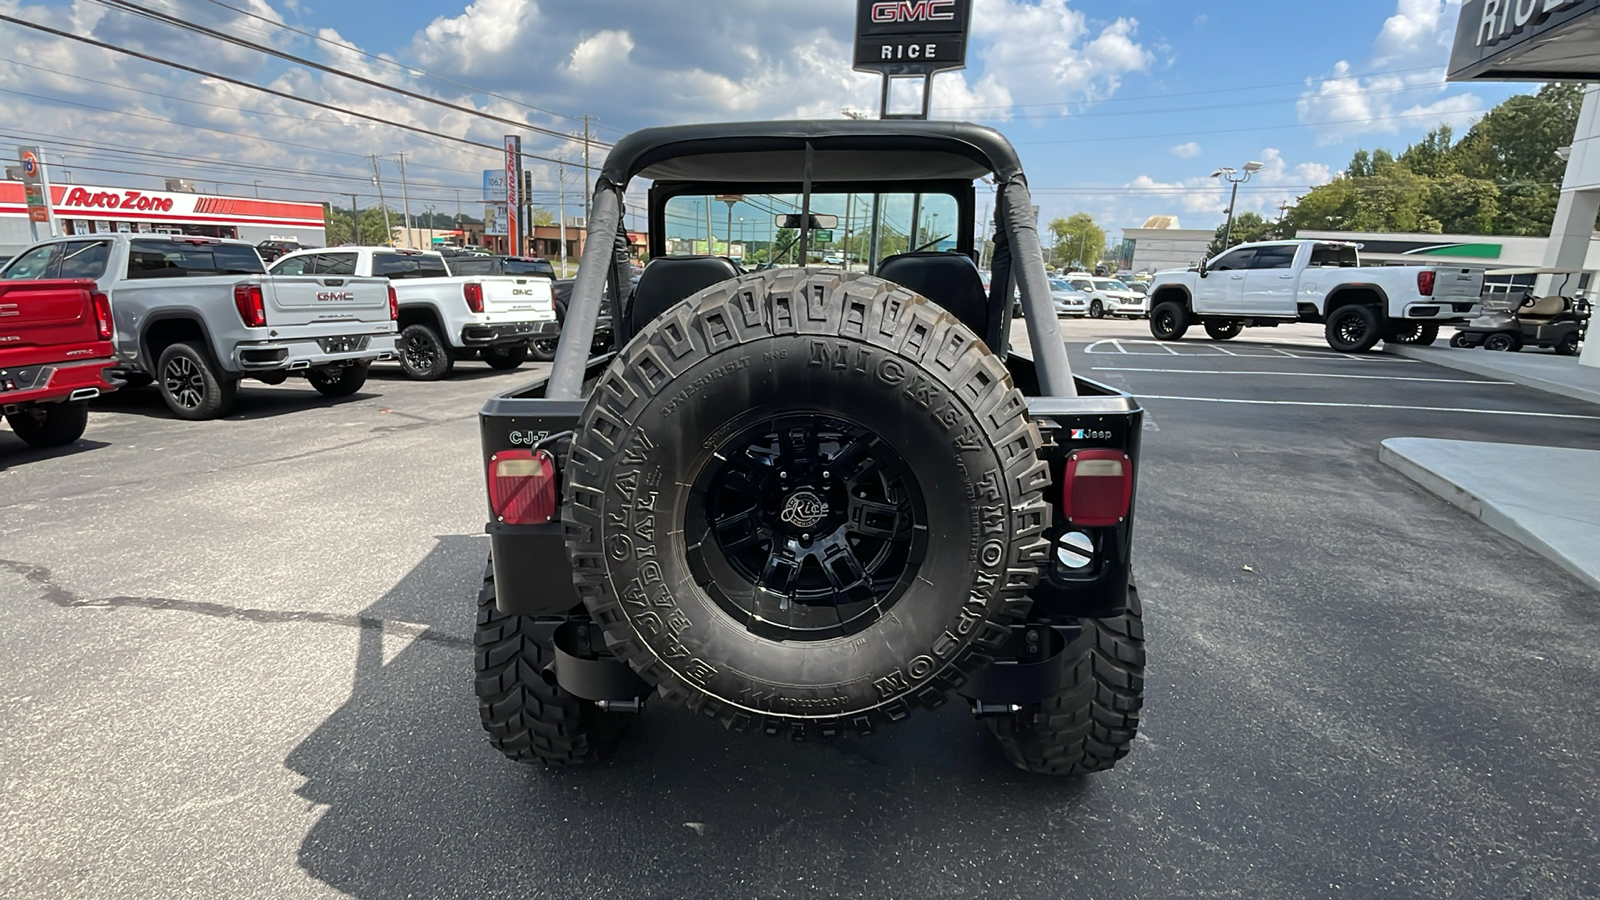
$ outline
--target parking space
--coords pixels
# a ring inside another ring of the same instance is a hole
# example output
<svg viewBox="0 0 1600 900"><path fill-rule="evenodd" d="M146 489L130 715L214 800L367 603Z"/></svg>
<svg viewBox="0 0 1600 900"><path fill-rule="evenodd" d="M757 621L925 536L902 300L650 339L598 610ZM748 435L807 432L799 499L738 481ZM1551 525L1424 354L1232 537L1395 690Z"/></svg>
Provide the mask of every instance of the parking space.
<svg viewBox="0 0 1600 900"><path fill-rule="evenodd" d="M270 884L273 897L702 896L1059 896L1065 883L1116 896L1317 896L1513 896L1572 896L1599 878L1585 821L1600 804L1600 762L1573 749L1600 744L1588 699L1600 693L1600 614L1593 591L1377 463L1379 440L1409 435L1597 446L1596 407L1388 356L1343 357L1288 329L1249 333L1221 348L1204 339L1152 346L1142 323L1064 323L1078 373L1138 394L1147 410L1135 550L1151 648L1147 717L1133 754L1109 776L1064 782L1025 776L1003 762L986 731L954 703L868 739L805 745L728 733L682 709L653 705L614 760L584 772L551 772L503 761L481 737L472 695L474 598L487 549L476 415L484 399L539 370L500 374L470 363L441 383L416 384L380 367L356 397L333 402L298 384L246 387L234 415L212 423L175 422L149 390L110 396L97 404L85 442L67 452L32 452L0 429L0 643L0 748L15 786L0 838L14 852L0 871L0 895L119 897L240 895Z"/></svg>

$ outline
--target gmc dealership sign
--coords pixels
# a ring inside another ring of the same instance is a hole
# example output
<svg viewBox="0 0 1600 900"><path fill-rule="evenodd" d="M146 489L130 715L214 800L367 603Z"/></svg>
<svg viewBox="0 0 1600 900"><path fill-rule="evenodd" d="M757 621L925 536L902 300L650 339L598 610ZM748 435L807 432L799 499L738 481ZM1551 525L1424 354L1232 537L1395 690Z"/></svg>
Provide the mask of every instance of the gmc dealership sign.
<svg viewBox="0 0 1600 900"><path fill-rule="evenodd" d="M1600 0L1463 0L1448 71L1448 80L1593 81L1600 76Z"/></svg>
<svg viewBox="0 0 1600 900"><path fill-rule="evenodd" d="M858 0L857 31L853 68L893 75L914 75L961 69L965 67L966 42L970 24L971 0Z"/></svg>

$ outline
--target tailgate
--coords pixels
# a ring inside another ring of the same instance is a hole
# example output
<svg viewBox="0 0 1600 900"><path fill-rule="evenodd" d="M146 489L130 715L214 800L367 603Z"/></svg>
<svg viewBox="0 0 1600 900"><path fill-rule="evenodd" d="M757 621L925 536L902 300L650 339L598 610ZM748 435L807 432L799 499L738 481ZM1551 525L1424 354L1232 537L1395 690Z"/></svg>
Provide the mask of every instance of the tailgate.
<svg viewBox="0 0 1600 900"><path fill-rule="evenodd" d="M520 321L534 321L554 318L553 283L550 279L538 276L521 277L515 276L488 276L472 280L482 284L484 300L484 312L492 315L501 314L516 314L505 317Z"/></svg>
<svg viewBox="0 0 1600 900"><path fill-rule="evenodd" d="M1441 267L1435 269L1436 275L1433 297L1437 299L1478 301L1483 288L1484 270L1472 268L1447 268Z"/></svg>
<svg viewBox="0 0 1600 900"><path fill-rule="evenodd" d="M19 281L0 282L0 351L77 344L92 343L98 340L91 299L96 283L86 280Z"/></svg>
<svg viewBox="0 0 1600 900"><path fill-rule="evenodd" d="M288 326L340 322L380 323L390 321L387 279L370 277L308 275L304 276L266 276L261 279L268 326Z"/></svg>

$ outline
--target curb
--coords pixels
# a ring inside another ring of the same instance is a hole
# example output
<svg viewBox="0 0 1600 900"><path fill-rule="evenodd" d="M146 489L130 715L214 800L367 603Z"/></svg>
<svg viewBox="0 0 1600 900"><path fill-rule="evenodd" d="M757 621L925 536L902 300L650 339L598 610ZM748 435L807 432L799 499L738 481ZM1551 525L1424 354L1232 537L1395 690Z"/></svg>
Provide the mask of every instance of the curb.
<svg viewBox="0 0 1600 900"><path fill-rule="evenodd" d="M1385 343L1386 351L1400 357L1421 361L1498 380L1511 381L1524 386L1595 404L1600 405L1600 390L1524 373L1507 370L1469 358L1472 352L1490 355L1490 351L1471 351L1465 352Z"/></svg>
<svg viewBox="0 0 1600 900"><path fill-rule="evenodd" d="M1600 566L1586 565L1553 546L1518 522L1515 517L1500 506L1410 457L1405 452L1407 442L1428 439L1410 438L1395 438L1382 441L1378 459L1439 498L1478 519L1490 527L1555 563L1595 590L1600 590Z"/></svg>

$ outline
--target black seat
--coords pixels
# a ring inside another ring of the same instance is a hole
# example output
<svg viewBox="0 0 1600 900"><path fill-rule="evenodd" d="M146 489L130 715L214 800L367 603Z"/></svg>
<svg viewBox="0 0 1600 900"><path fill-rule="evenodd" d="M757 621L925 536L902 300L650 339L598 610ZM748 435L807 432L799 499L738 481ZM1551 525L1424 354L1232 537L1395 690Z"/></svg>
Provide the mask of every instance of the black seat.
<svg viewBox="0 0 1600 900"><path fill-rule="evenodd" d="M940 252L920 252L894 255L883 260L878 271L879 276L920 294L954 315L981 338L987 340L989 328L988 301L978 269L969 257L959 254Z"/></svg>
<svg viewBox="0 0 1600 900"><path fill-rule="evenodd" d="M722 257L698 256L694 257L660 257L652 259L646 266L637 283L629 312L630 334L636 334L649 322L680 302L708 287L738 277L738 271L732 262Z"/></svg>

